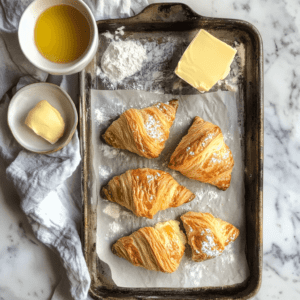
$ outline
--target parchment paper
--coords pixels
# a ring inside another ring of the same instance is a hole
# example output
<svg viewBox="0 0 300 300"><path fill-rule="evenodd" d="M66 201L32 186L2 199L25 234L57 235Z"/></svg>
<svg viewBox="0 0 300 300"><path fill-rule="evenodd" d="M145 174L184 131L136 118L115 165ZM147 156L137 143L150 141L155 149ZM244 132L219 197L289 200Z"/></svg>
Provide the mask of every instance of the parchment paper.
<svg viewBox="0 0 300 300"><path fill-rule="evenodd" d="M92 90L92 119L93 158L98 198L97 220L97 242L96 247L98 256L103 263L103 271L107 277L111 277L114 283L121 287L191 287L218 286L235 284L244 281L249 274L245 253L245 224L243 170L241 129L238 124L237 101L237 93L220 91L212 93L177 96L130 90L118 90L112 91ZM111 245L121 237L128 235L142 227L152 226L158 222L173 219L179 220L180 216L188 211L205 212L211 213L215 216L231 223L240 229L240 235L234 243L230 244L220 257L199 263L191 261L191 250L188 245L178 270L171 274L146 270L140 267L135 267L125 260L114 255L111 251ZM232 175L231 185L227 191L222 191L213 186L183 177L179 172L166 168L172 153L181 139L187 132L195 116L199 116L221 127L226 143L232 151L235 163ZM157 169L169 172L176 180L196 194L196 198L191 202L176 208L167 209L156 214L152 220L135 216L132 212L118 205L105 200L100 197L100 188L114 176L119 175L130 169L141 168L146 167ZM118 150L106 145L101 136L112 122L122 113L129 108L143 108L157 102L166 102L174 98L179 99L179 107L165 148L159 158L150 160L124 150Z"/></svg>

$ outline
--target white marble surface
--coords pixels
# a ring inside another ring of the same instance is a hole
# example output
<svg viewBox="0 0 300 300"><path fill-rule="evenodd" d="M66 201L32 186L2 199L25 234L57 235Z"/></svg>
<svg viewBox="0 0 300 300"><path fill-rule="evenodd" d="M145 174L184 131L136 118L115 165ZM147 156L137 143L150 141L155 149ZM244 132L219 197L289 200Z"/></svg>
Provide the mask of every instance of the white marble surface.
<svg viewBox="0 0 300 300"><path fill-rule="evenodd" d="M252 23L257 27L263 37L265 61L265 139L264 182L264 259L262 287L254 300L277 299L300 299L300 252L299 248L300 236L300 203L297 196L300 183L300 164L297 159L300 151L300 118L300 0L210 0L181 0L197 12L205 16L243 19ZM12 186L5 178L5 164L0 160L0 300L30 300L35 299L46 300L50 299L54 288L64 274L58 259L50 250L35 239L26 218L19 207L19 199ZM69 299L66 292L65 299Z"/></svg>

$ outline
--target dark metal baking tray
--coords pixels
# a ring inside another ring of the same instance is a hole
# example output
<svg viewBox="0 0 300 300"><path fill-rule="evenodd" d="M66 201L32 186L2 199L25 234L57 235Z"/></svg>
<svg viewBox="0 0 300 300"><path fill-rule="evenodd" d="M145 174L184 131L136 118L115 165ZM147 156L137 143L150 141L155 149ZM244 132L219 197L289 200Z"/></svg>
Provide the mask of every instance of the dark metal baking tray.
<svg viewBox="0 0 300 300"><path fill-rule="evenodd" d="M131 299L145 299L149 298L164 299L248 299L254 296L260 288L262 272L262 257L263 243L262 232L263 176L263 52L261 36L254 26L242 20L210 18L199 15L182 3L170 3L166 4L151 4L139 14L131 18L97 21L99 34L108 30L112 32L125 25L126 31L137 36L161 33L171 33L181 34L189 31L192 38L193 33L202 28L212 32L218 37L229 43L236 41L244 44L245 63L242 76L239 83L243 127L243 131L245 203L246 227L246 254L250 275L243 283L229 286L194 288L125 288L117 287L104 276L103 264L101 264L96 252L96 214L97 200L93 195L92 189L93 181L91 143L91 89L107 89L96 75L96 69L103 50L100 43L96 56L86 69L80 73L80 128L82 164L83 231L82 229L83 250L91 278L90 296L94 299L112 299L116 298ZM166 93L171 93L172 85L167 83L164 87ZM177 56L172 63L176 65L181 56ZM190 89L186 86L186 93L190 93Z"/></svg>

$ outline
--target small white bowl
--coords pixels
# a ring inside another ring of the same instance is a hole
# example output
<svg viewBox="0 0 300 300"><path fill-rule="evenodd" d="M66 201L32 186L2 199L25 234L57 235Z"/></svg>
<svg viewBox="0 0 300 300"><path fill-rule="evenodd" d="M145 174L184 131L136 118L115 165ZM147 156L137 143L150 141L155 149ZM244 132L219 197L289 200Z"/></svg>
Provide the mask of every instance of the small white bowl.
<svg viewBox="0 0 300 300"><path fill-rule="evenodd" d="M69 143L76 129L78 121L77 110L70 96L62 89L56 85L48 83L37 83L35 84L27 85L18 91L11 100L8 109L8 125L13 135L19 144L30 151L41 154L47 154L55 152L61 149ZM30 110L34 108L40 100L46 100L59 111L65 123L65 131L63 136L54 144L52 144L36 134L25 124L25 120Z"/></svg>
<svg viewBox="0 0 300 300"><path fill-rule="evenodd" d="M83 70L93 58L96 53L98 46L98 31L96 22L90 9L82 0L36 0L30 4L24 12L19 23L18 35L20 46L24 54L31 63L41 70L54 75L67 75L79 72ZM77 59L72 62L63 64L64 63L55 63L48 60L39 52L35 44L34 35L34 31L37 20L41 14L43 12L50 7L62 4L70 5L74 7L82 13L86 18L90 26L90 42L85 52Z"/></svg>

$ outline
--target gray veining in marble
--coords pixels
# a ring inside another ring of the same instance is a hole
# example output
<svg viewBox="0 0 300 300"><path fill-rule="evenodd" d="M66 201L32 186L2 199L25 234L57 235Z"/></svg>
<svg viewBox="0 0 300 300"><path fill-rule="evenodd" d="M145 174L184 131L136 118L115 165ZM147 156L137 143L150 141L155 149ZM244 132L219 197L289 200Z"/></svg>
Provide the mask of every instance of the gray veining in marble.
<svg viewBox="0 0 300 300"><path fill-rule="evenodd" d="M244 19L255 25L262 35L264 44L265 72L265 122L264 126L265 134L264 189L264 258L262 288L254 300L275 299L300 299L300 290L299 286L300 274L300 202L298 198L298 189L300 185L300 165L299 161L300 141L300 77L300 1L266 1L251 0L249 1L213 1L212 5L214 9L212 16ZM203 15L207 15L204 11L200 11Z"/></svg>

